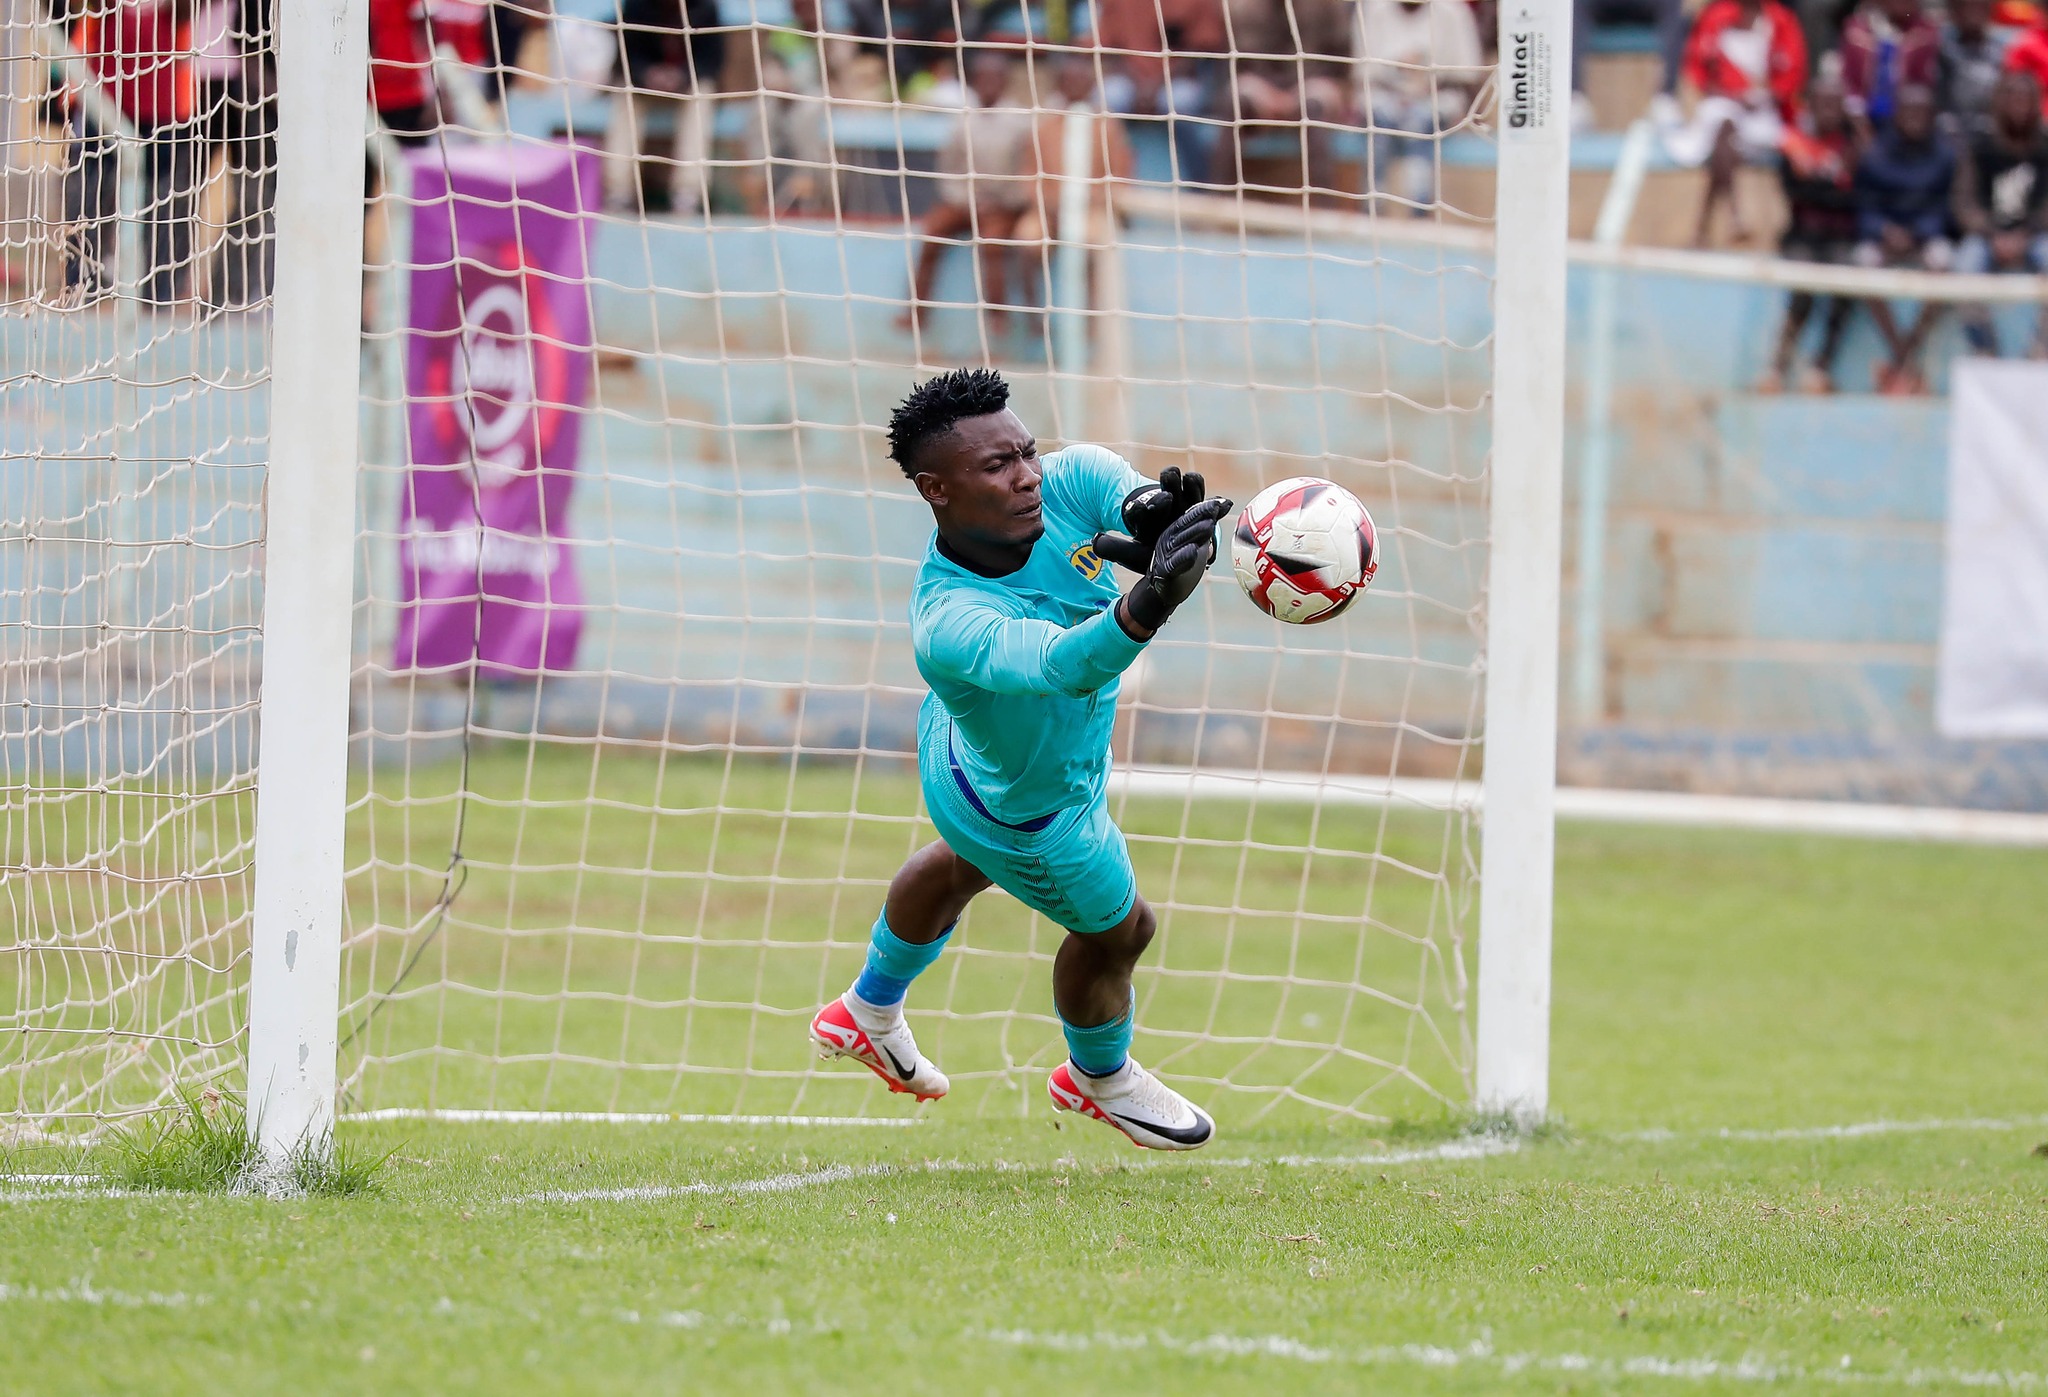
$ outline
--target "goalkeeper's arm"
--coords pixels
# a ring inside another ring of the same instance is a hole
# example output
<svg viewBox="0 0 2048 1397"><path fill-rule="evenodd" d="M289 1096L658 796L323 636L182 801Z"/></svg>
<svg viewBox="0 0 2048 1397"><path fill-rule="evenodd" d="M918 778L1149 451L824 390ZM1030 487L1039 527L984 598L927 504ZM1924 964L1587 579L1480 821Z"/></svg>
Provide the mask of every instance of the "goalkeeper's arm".
<svg viewBox="0 0 2048 1397"><path fill-rule="evenodd" d="M1230 499L1218 498L1203 500L1186 509L1159 536L1145 572L1114 609L1119 625L1132 640L1148 641L1182 603L1192 594L1216 556L1216 524L1233 507ZM1098 550L1106 536L1098 535Z"/></svg>
<svg viewBox="0 0 2048 1397"><path fill-rule="evenodd" d="M1131 665L1148 640L1195 588L1216 554L1215 524L1230 509L1230 501L1218 499L1194 507L1161 536L1147 572L1115 606L1069 629L1039 619L1007 617L992 607L976 604L944 609L920 623L919 652L940 673L991 692L1084 695L1099 690Z"/></svg>
<svg viewBox="0 0 2048 1397"><path fill-rule="evenodd" d="M1110 524L1121 523L1122 533L1106 531L1096 534L1094 549L1099 558L1141 574L1148 570L1154 549L1167 529L1205 498L1205 483L1201 474L1169 466L1162 473L1158 482L1145 482L1127 492L1115 509L1116 518ZM1135 474L1119 458L1115 458L1126 478Z"/></svg>

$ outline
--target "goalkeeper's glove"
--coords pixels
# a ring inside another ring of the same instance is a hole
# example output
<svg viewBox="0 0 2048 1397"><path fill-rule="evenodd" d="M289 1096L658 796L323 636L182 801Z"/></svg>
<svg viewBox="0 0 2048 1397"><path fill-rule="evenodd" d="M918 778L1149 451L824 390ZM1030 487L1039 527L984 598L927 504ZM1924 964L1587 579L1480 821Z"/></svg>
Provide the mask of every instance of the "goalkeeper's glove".
<svg viewBox="0 0 2048 1397"><path fill-rule="evenodd" d="M1116 563L1136 573L1147 572L1157 543L1170 526L1205 497L1205 483L1200 473L1182 471L1177 467L1167 467L1157 484L1143 485L1127 494L1121 509L1125 533L1105 532L1097 534L1092 545L1097 556L1105 561Z"/></svg>
<svg viewBox="0 0 2048 1397"><path fill-rule="evenodd" d="M1148 639L1195 590L1217 554L1216 525L1232 508L1232 500L1214 497L1192 506L1164 531L1153 550L1145 573L1124 597L1122 605L1127 634L1134 627Z"/></svg>

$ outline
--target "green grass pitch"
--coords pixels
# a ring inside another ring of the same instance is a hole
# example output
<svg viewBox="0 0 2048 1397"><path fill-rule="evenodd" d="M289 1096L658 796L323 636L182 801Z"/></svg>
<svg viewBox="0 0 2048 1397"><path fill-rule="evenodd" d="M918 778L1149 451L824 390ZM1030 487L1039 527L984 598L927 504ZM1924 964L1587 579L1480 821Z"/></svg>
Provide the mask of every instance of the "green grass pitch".
<svg viewBox="0 0 2048 1397"><path fill-rule="evenodd" d="M1099 1128L947 1101L909 1128L347 1125L352 1144L397 1152L368 1196L283 1202L0 1185L0 1392L98 1392L1460 1392L2048 1390L2048 1160L2033 1152L2048 1136L2048 858L2029 852L1570 824L1559 837L1553 1102L1563 1125L1516 1148L1460 1135L1416 1096L1391 1128L1222 1095L1217 1145L1186 1159L1141 1155ZM697 1088L557 1080L548 1104L571 1106L570 1089L618 1088L620 1104L697 1104ZM814 954L763 982L795 1000L821 972ZM615 894L541 879L521 890L533 900ZM848 856L842 828L807 853L835 871ZM455 1061L436 1096L452 1104L477 1082ZM540 1099L545 1079L501 1081L499 1100ZM877 847L846 872L886 877L892 848ZM504 971L558 984L560 961ZM1184 953L1192 982L1204 953L1197 935Z"/></svg>
<svg viewBox="0 0 2048 1397"><path fill-rule="evenodd" d="M909 850L930 840L910 766L666 755L582 744L501 744L470 762L463 802L457 765L378 770L351 822L349 1104L847 1115L890 1107L865 1072L816 1072L803 1032L811 1013L857 973L882 889ZM1453 944L1459 903L1471 918L1463 822L1440 813L1148 797L1119 804L1141 885L1162 915L1140 987L1141 1059L1184 1080L1215 1086L1244 1119L1326 1120L1333 1109L1390 1120L1437 1116L1465 1098ZM1063 1051L1049 1001L1050 959L1064 933L1002 894L983 897L911 1004L922 1045L954 1078L948 1113L1015 1117ZM458 831L464 861L445 923L434 914Z"/></svg>

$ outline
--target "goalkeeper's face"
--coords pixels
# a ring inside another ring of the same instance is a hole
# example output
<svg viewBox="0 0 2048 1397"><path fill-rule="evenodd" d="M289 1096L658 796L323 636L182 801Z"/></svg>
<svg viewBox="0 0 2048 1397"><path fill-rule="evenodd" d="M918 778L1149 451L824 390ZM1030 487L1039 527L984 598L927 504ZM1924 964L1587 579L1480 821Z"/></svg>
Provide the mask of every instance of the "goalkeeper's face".
<svg viewBox="0 0 2048 1397"><path fill-rule="evenodd" d="M1030 547L1045 531L1040 490L1042 474L1036 441L1012 410L959 420L951 431L928 443L915 484L932 509L939 529L950 544L1009 550Z"/></svg>

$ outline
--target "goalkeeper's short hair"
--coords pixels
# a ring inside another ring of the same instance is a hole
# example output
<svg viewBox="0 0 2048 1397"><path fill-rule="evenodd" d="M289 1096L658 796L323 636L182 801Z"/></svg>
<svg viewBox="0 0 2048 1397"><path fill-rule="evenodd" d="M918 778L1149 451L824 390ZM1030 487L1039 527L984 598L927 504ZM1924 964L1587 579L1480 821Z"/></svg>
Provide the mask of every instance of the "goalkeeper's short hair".
<svg viewBox="0 0 2048 1397"><path fill-rule="evenodd" d="M917 459L928 443L951 432L958 421L1001 411L1009 404L1010 387L997 370L986 368L955 368L917 385L896 408L889 423L889 454L910 480L917 478Z"/></svg>

